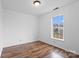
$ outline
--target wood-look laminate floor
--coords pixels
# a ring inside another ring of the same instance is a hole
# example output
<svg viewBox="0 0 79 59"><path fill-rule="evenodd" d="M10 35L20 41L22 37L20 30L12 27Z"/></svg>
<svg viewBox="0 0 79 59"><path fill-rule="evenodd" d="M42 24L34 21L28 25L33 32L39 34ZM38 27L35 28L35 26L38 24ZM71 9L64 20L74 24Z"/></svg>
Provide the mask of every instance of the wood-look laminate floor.
<svg viewBox="0 0 79 59"><path fill-rule="evenodd" d="M1 58L79 58L79 55L73 54L75 53L68 52L64 50L51 45L44 43L40 41L36 41L36 42L29 43L27 44L23 44L15 46L4 48L2 53Z"/></svg>

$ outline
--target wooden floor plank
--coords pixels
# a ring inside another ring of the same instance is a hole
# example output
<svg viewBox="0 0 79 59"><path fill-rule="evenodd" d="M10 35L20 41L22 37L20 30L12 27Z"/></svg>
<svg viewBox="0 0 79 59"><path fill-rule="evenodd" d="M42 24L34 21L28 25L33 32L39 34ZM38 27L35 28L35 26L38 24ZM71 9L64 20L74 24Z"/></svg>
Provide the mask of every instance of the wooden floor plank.
<svg viewBox="0 0 79 59"><path fill-rule="evenodd" d="M1 58L79 58L79 55L73 54L75 53L68 52L64 50L51 45L45 43L40 41L36 41L36 42L29 43L27 44L23 44L15 46L11 46L11 47L4 48L2 53Z"/></svg>

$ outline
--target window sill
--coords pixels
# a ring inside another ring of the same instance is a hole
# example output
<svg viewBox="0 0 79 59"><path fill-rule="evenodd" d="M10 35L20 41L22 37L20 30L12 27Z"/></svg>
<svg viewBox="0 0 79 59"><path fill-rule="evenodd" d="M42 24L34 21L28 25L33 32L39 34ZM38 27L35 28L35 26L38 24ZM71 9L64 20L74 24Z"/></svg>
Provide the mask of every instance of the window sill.
<svg viewBox="0 0 79 59"><path fill-rule="evenodd" d="M64 41L64 39L62 39L51 37L51 39L60 40L60 41Z"/></svg>

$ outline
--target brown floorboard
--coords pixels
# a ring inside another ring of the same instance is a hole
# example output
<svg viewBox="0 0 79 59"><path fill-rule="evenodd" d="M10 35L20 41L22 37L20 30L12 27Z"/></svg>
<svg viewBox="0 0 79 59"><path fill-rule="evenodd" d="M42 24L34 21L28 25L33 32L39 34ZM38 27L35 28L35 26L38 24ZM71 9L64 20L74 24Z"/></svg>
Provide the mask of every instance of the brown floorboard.
<svg viewBox="0 0 79 59"><path fill-rule="evenodd" d="M64 50L51 45L45 43L40 41L35 41L37 42L33 42L31 43L18 45L5 48L4 48L2 53L1 58L79 58L79 55L73 54L75 53L68 52Z"/></svg>

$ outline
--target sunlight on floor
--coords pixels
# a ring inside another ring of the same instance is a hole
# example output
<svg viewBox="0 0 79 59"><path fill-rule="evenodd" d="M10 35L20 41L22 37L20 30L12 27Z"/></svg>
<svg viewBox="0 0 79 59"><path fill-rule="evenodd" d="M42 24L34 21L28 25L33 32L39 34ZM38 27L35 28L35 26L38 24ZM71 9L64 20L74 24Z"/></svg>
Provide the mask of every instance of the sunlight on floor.
<svg viewBox="0 0 79 59"><path fill-rule="evenodd" d="M55 52L51 54L52 56L50 57L55 58L65 58L59 54Z"/></svg>

